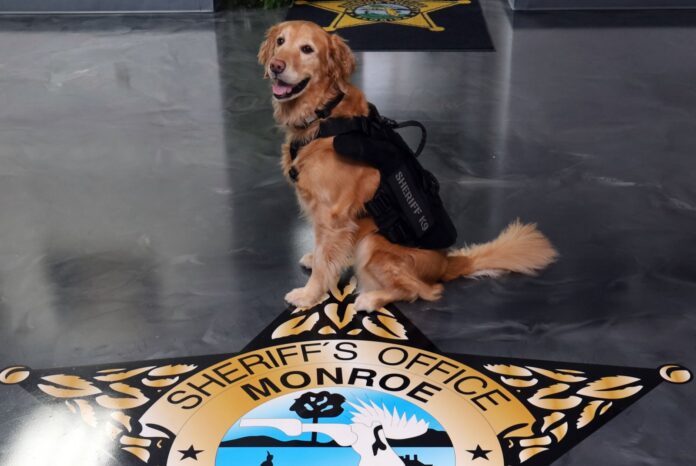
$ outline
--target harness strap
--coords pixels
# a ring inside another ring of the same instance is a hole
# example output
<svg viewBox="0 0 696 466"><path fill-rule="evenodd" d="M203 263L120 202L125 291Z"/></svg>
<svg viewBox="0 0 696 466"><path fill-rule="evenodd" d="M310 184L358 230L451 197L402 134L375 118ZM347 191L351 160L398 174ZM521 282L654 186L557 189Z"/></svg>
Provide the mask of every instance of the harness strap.
<svg viewBox="0 0 696 466"><path fill-rule="evenodd" d="M346 118L330 118L323 121L320 124L319 130L316 137L319 138L330 137L354 131L359 131L369 135L370 129L370 121L369 117L361 116L356 117Z"/></svg>
<svg viewBox="0 0 696 466"><path fill-rule="evenodd" d="M327 119L338 104L342 101L345 96L344 92L340 92L320 109L316 109L314 113L316 115L306 118L303 126L297 126L298 129L306 129L313 123L319 119ZM296 140L291 141L290 146L290 153L291 159L293 162L296 158L300 149L305 145L312 141L313 139L308 141ZM319 132L316 137L327 137L334 134L324 134L327 130L325 129L323 134L321 125L327 122L321 122ZM297 176L297 171L295 168L295 176L290 177L296 182Z"/></svg>
<svg viewBox="0 0 696 466"><path fill-rule="evenodd" d="M427 138L427 131L424 125L419 122L414 120L410 120L400 123L392 119L381 116L377 109L372 103L368 103L370 111L370 117L393 130L396 130L408 127L416 127L420 129L421 133L421 140L414 154L417 158L422 152L425 146Z"/></svg>
<svg viewBox="0 0 696 466"><path fill-rule="evenodd" d="M308 143L309 142L305 142L298 140L293 140L290 144L289 150L291 158L293 162L297 157L299 151L302 147Z"/></svg>
<svg viewBox="0 0 696 466"><path fill-rule="evenodd" d="M320 119L328 118L337 105L342 101L345 95L344 93L339 91L340 92L321 109L315 111L316 116Z"/></svg>
<svg viewBox="0 0 696 466"><path fill-rule="evenodd" d="M343 99L345 95L344 93L339 91L339 93L321 108L314 111L314 115L306 118L303 125L297 126L295 127L302 130L307 128L318 119L324 119L329 117L335 108Z"/></svg>
<svg viewBox="0 0 696 466"><path fill-rule="evenodd" d="M306 140L292 140L289 147L291 160L295 160L301 148L308 144L316 139L330 137L354 131L361 131L365 133L369 133L369 129L370 121L368 117L354 117L350 118L330 118L325 120L320 123L318 131L314 139Z"/></svg>
<svg viewBox="0 0 696 466"><path fill-rule="evenodd" d="M307 119L305 128L318 119L322 119L315 137L309 140L294 140L290 142L289 151L291 160L294 161L303 147L318 138L332 137L351 132L360 132L369 136L373 129L380 131L385 127L395 130L408 127L417 127L421 132L421 139L413 156L418 157L424 149L427 138L427 131L423 124L414 120L405 121L400 123L388 118L382 117L373 105L369 104L370 111L368 116L329 118L334 108L342 101L344 94L339 93L321 109L315 110L316 118ZM293 181L297 181L299 173L293 165L288 174Z"/></svg>
<svg viewBox="0 0 696 466"><path fill-rule="evenodd" d="M409 127L416 127L420 129L421 133L421 137L420 142L414 154L416 158L421 154L425 146L427 138L427 130L423 124L417 121L413 120L409 120L404 122L398 123L393 120L385 119L388 125L393 129L399 129Z"/></svg>

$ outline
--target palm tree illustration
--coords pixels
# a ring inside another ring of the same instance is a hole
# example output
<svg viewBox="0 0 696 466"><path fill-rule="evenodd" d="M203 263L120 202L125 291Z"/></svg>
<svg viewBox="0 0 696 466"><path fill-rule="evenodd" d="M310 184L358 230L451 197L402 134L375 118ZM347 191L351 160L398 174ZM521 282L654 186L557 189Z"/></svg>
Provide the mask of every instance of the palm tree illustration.
<svg viewBox="0 0 696 466"><path fill-rule="evenodd" d="M300 417L304 419L312 419L313 423L317 424L320 418L331 418L336 417L342 414L344 410L342 404L346 401L344 396L336 393L330 393L326 390L318 393L311 392L307 392L298 397L289 409L294 412ZM317 432L312 432L312 436L311 440L313 444L317 444Z"/></svg>

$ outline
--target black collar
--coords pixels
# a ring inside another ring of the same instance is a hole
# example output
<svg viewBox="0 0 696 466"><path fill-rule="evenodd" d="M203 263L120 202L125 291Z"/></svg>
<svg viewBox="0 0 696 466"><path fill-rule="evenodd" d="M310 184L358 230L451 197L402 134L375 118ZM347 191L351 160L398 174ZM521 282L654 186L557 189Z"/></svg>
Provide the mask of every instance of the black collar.
<svg viewBox="0 0 696 466"><path fill-rule="evenodd" d="M343 92L339 91L337 95L328 102L321 108L314 111L314 115L312 115L306 118L303 125L296 125L295 128L300 129L307 129L311 124L320 119L324 119L329 117L335 108L343 99L345 95Z"/></svg>

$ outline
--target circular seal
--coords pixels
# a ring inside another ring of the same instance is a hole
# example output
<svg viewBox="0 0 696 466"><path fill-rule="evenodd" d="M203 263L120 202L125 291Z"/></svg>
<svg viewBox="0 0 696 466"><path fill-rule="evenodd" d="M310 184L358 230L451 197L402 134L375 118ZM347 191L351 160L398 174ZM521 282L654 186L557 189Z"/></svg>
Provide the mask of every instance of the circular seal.
<svg viewBox="0 0 696 466"><path fill-rule="evenodd" d="M305 466L414 466L418 465L455 466L469 465L476 458L487 458L489 466L504 466L504 453L499 434L530 436L535 418L523 404L493 379L471 367L442 355L397 344L368 341L331 340L302 342L268 347L237 355L206 368L172 388L140 417L142 437L157 438L168 432L173 434L166 462L167 466L189 466L195 456L198 466L229 466L244 455L244 464L266 466L301 464Z"/></svg>
<svg viewBox="0 0 696 466"><path fill-rule="evenodd" d="M374 22L392 22L411 18L419 14L420 10L416 2L404 1L396 1L395 0L382 2L378 1L360 1L351 3L346 6L346 13L350 16L356 19Z"/></svg>
<svg viewBox="0 0 696 466"><path fill-rule="evenodd" d="M223 438L217 451L215 466L225 466L236 463L265 466L295 464L318 466L329 464L336 466L405 464L410 465L424 464L443 466L456 466L456 460L452 441L440 422L425 410L402 398L375 390L343 387L326 390L310 390L284 395L256 407L234 422Z"/></svg>

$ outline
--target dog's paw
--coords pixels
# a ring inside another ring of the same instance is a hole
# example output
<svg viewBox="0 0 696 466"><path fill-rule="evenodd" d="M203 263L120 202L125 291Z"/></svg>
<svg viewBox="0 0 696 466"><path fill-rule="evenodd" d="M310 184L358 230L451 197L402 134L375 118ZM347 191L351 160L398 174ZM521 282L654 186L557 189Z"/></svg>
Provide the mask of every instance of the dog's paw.
<svg viewBox="0 0 696 466"><path fill-rule="evenodd" d="M374 295L369 295L371 293L367 292L359 295L356 299L354 303L354 310L359 311L373 312L382 307L377 301Z"/></svg>
<svg viewBox="0 0 696 466"><path fill-rule="evenodd" d="M307 287L297 288L286 294L285 299L286 302L297 307L309 308L317 304L321 301L323 294Z"/></svg>
<svg viewBox="0 0 696 466"><path fill-rule="evenodd" d="M310 252L303 255L299 262L302 267L309 269L311 269L313 265L313 253Z"/></svg>

